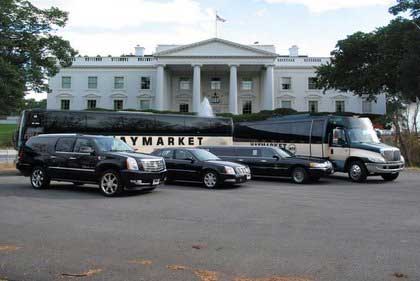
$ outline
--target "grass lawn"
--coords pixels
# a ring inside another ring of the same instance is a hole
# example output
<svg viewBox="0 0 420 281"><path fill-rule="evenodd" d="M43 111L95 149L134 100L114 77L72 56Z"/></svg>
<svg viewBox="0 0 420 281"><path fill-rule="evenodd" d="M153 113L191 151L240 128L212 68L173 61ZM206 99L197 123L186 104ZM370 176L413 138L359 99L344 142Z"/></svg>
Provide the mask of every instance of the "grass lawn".
<svg viewBox="0 0 420 281"><path fill-rule="evenodd" d="M13 138L13 134L16 128L16 125L12 124L0 124L0 148L4 148L9 147L7 148L13 147L12 138Z"/></svg>

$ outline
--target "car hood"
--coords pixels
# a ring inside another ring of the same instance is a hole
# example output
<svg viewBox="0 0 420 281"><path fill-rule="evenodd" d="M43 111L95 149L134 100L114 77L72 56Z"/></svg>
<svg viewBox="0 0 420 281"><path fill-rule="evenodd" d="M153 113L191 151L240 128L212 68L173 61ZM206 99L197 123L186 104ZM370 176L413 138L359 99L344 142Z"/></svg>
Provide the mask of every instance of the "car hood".
<svg viewBox="0 0 420 281"><path fill-rule="evenodd" d="M355 148L365 150L374 152L379 153L381 152L381 150L393 149L393 150L398 148L396 148L383 143L374 143L376 144L370 143L351 143L351 148Z"/></svg>
<svg viewBox="0 0 420 281"><path fill-rule="evenodd" d="M108 152L108 154L112 155L116 155L124 157L132 157L138 160L145 159L163 159L160 157L154 156L140 153L134 152Z"/></svg>
<svg viewBox="0 0 420 281"><path fill-rule="evenodd" d="M236 168L237 167L243 167L244 165L232 162L219 160L208 160L210 161L206 161L204 162L209 163L222 166L228 166Z"/></svg>

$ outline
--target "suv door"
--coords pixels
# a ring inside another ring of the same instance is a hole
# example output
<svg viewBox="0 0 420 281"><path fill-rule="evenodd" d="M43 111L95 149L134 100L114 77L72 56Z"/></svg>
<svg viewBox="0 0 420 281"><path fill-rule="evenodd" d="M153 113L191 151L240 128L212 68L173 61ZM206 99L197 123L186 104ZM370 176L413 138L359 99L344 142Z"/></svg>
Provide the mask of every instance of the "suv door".
<svg viewBox="0 0 420 281"><path fill-rule="evenodd" d="M69 168L68 163L72 155L74 144L76 137L60 137L55 144L54 152L51 157L51 161L52 165L49 167L49 171L51 178L67 180L68 179L74 179L77 175L74 174L74 171Z"/></svg>
<svg viewBox="0 0 420 281"><path fill-rule="evenodd" d="M95 174L95 169L98 161L97 158L95 146L92 140L88 138L77 138L74 147L73 151L68 161L68 167L74 170L74 174L78 174L77 179L81 181L88 181L93 182L97 180Z"/></svg>
<svg viewBox="0 0 420 281"><path fill-rule="evenodd" d="M181 180L195 181L200 180L201 163L192 155L188 150L180 149L175 151L174 159L173 161L175 178Z"/></svg>

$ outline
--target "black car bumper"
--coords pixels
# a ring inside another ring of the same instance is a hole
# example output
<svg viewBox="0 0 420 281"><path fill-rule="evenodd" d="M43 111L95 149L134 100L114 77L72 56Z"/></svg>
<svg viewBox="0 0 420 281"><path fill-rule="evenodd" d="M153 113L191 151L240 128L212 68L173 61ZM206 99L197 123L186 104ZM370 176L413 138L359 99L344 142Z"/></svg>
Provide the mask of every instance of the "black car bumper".
<svg viewBox="0 0 420 281"><path fill-rule="evenodd" d="M123 170L120 172L125 188L128 189L134 190L149 189L154 188L161 184L165 180L166 174L166 170L159 172L150 172L130 170Z"/></svg>
<svg viewBox="0 0 420 281"><path fill-rule="evenodd" d="M309 171L309 176L312 177L322 177L330 175L334 173L334 169L331 167L327 168L310 168Z"/></svg>
<svg viewBox="0 0 420 281"><path fill-rule="evenodd" d="M31 165L18 162L16 164L16 169L19 170L22 175L26 176L30 176L31 173L33 168Z"/></svg>
<svg viewBox="0 0 420 281"><path fill-rule="evenodd" d="M238 175L224 174L220 174L220 176L221 182L226 183L231 183L236 184L243 183L251 179L251 175L250 174L246 175Z"/></svg>

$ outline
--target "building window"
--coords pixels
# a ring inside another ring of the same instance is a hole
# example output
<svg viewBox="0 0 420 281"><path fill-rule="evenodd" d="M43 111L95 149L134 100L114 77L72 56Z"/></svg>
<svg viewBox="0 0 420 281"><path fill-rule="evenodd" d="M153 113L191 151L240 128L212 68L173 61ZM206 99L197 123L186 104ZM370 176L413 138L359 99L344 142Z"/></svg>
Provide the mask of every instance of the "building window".
<svg viewBox="0 0 420 281"><path fill-rule="evenodd" d="M179 111L182 113L188 113L189 111L189 104L182 103L184 104L180 104L179 107Z"/></svg>
<svg viewBox="0 0 420 281"><path fill-rule="evenodd" d="M190 90L190 79L188 78L180 78L179 86L181 90Z"/></svg>
<svg viewBox="0 0 420 281"><path fill-rule="evenodd" d="M114 77L114 89L123 89L124 87L124 77Z"/></svg>
<svg viewBox="0 0 420 281"><path fill-rule="evenodd" d="M87 101L87 109L95 109L97 104L97 101L94 99L90 99L88 100Z"/></svg>
<svg viewBox="0 0 420 281"><path fill-rule="evenodd" d="M60 105L61 110L69 110L70 108L70 100L66 99L62 99L61 102L61 107Z"/></svg>
<svg viewBox="0 0 420 281"><path fill-rule="evenodd" d="M219 95L216 93L214 93L210 98L210 103L213 104L220 104L221 100Z"/></svg>
<svg viewBox="0 0 420 281"><path fill-rule="evenodd" d="M339 113L345 112L345 102L343 101L335 101L335 111Z"/></svg>
<svg viewBox="0 0 420 281"><path fill-rule="evenodd" d="M281 103L281 108L286 108L291 109L292 107L292 102L289 100L282 100Z"/></svg>
<svg viewBox="0 0 420 281"><path fill-rule="evenodd" d="M251 114L252 112L252 101L244 101L243 103L242 110L242 114Z"/></svg>
<svg viewBox="0 0 420 281"><path fill-rule="evenodd" d="M220 90L221 88L221 82L220 78L212 78L211 83L211 89L214 90Z"/></svg>
<svg viewBox="0 0 420 281"><path fill-rule="evenodd" d="M92 76L89 76L88 79L88 89L97 89L98 84L97 83L97 77L95 76L96 77Z"/></svg>
<svg viewBox="0 0 420 281"><path fill-rule="evenodd" d="M242 80L241 83L241 89L244 90L252 90L253 84L252 80L250 79L245 79L247 80Z"/></svg>
<svg viewBox="0 0 420 281"><path fill-rule="evenodd" d="M282 90L290 90L291 88L291 78L289 77L282 77Z"/></svg>
<svg viewBox="0 0 420 281"><path fill-rule="evenodd" d="M318 112L318 101L308 101L308 111L312 113L314 113Z"/></svg>
<svg viewBox="0 0 420 281"><path fill-rule="evenodd" d="M123 100L114 100L113 105L114 103L114 110L122 110L123 108Z"/></svg>
<svg viewBox="0 0 420 281"><path fill-rule="evenodd" d="M147 110L151 109L151 101L149 100L140 100L140 109L143 110Z"/></svg>
<svg viewBox="0 0 420 281"><path fill-rule="evenodd" d="M151 81L150 77L141 77L141 89L144 90L150 90L151 88Z"/></svg>
<svg viewBox="0 0 420 281"><path fill-rule="evenodd" d="M365 113L372 113L372 102L367 100L363 100L362 103L362 112Z"/></svg>
<svg viewBox="0 0 420 281"><path fill-rule="evenodd" d="M71 77L67 76L63 77L62 78L62 88L65 89L70 89L71 87Z"/></svg>
<svg viewBox="0 0 420 281"><path fill-rule="evenodd" d="M308 79L308 89L311 90L319 90L318 86L317 85L318 79L315 77L311 77L309 78Z"/></svg>

